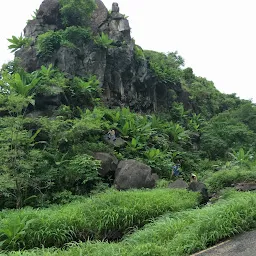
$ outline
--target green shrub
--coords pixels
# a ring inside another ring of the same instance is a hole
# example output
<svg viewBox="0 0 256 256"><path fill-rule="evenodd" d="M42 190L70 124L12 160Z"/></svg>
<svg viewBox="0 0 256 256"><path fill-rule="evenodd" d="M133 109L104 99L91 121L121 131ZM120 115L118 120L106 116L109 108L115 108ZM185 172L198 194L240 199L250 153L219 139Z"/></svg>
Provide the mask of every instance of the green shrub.
<svg viewBox="0 0 256 256"><path fill-rule="evenodd" d="M60 45L61 47L62 36L62 32L58 31L49 31L45 33L40 35L39 34L36 44L37 52L39 53L42 58L46 58L51 57L54 51L59 49Z"/></svg>
<svg viewBox="0 0 256 256"><path fill-rule="evenodd" d="M159 79L165 82L178 83L180 82L180 78L182 77L182 70L181 72L180 66L184 66L184 61L181 56L179 56L177 52L173 52L169 53L166 54L153 51L144 50L144 53L145 57L149 59L150 67L154 72Z"/></svg>
<svg viewBox="0 0 256 256"><path fill-rule="evenodd" d="M96 36L94 40L96 44L106 49L110 47L113 42L113 40L108 37L108 35L103 32L102 31L101 35Z"/></svg>
<svg viewBox="0 0 256 256"><path fill-rule="evenodd" d="M62 20L63 25L68 27L69 26L84 26L89 24L90 18L93 11L96 7L95 1L93 0L59 0L61 8L60 9Z"/></svg>
<svg viewBox="0 0 256 256"><path fill-rule="evenodd" d="M134 50L135 52L135 58L139 60L141 60L145 59L145 56L143 50L140 46L136 45L135 46Z"/></svg>
<svg viewBox="0 0 256 256"><path fill-rule="evenodd" d="M92 159L94 158L88 155L84 154L82 155L78 155L74 157L74 158L70 160L69 165L67 170L66 179L67 182L72 183L78 185L77 183L80 182L83 184L88 186L88 183L95 183L95 182L100 180L99 176L98 175L98 171L101 165L99 160Z"/></svg>
<svg viewBox="0 0 256 256"><path fill-rule="evenodd" d="M74 26L72 26L67 28L66 28L64 32L63 31L63 36L65 39L66 40L75 45L80 45L88 41L91 37L91 31L87 28L78 27Z"/></svg>

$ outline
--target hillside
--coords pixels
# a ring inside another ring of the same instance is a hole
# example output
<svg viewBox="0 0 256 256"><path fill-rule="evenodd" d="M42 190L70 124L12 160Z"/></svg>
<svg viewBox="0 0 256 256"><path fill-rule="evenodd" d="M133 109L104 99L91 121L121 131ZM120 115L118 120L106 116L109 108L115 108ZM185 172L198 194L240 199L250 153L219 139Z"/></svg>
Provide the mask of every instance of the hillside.
<svg viewBox="0 0 256 256"><path fill-rule="evenodd" d="M77 250L95 250L95 255L102 255L101 247L113 249L113 253L124 252L120 255L136 255L141 250L149 250L149 255L187 255L213 244L231 235L254 227L255 198L254 194L224 190L231 186L244 191L255 189L256 107L249 101L241 100L234 94L228 95L220 93L211 81L195 75L192 68L184 68L184 60L177 51L165 53L142 49L130 35L129 21L120 11L116 2L109 12L100 0L44 0L33 19L29 20L24 30L24 37L11 37L9 49L16 53L14 60L3 65L0 74L0 224L0 250L14 250L56 246L63 247L65 243L92 240L122 241L116 245L110 243L82 245ZM208 202L198 193L167 188L176 179L171 170L179 163L180 178L189 183L192 172L205 184L214 205L208 208L201 205ZM163 220L166 225L166 216L170 216L169 224L182 228L176 250L172 249L178 229L170 237L145 243L136 234L143 234L150 226L137 233L136 228L141 228L154 218L153 230L159 235L156 230ZM227 213L223 216L227 229L216 226L217 234L211 233L211 227L207 225L207 213L214 220L223 210ZM192 224L189 236L197 235L193 246L189 247L184 226ZM204 226L207 239L199 238ZM197 215L202 217L203 221L191 221ZM130 252L130 247L135 242L137 247ZM50 248L44 255L53 255ZM236 217L228 222L234 211ZM164 248L163 243L168 243L170 247ZM150 254L159 249L162 253ZM127 235L130 231L134 231L134 235ZM185 219L181 224L178 218ZM236 219L240 221L236 227ZM182 248L190 248L185 252ZM251 199L251 205L246 202ZM241 216L245 216L244 223ZM201 231L196 230L197 225Z"/></svg>

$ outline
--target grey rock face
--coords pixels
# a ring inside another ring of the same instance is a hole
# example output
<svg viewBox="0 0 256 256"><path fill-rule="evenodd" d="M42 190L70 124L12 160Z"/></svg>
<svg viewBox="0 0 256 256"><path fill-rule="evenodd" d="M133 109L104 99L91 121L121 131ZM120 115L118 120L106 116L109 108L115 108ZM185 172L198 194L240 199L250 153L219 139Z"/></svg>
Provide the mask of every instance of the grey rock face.
<svg viewBox="0 0 256 256"><path fill-rule="evenodd" d="M41 5L39 9L37 14L37 18L42 18L44 24L53 25L55 25L59 23L60 22L60 18L59 9L60 8L58 0L44 0Z"/></svg>
<svg viewBox="0 0 256 256"><path fill-rule="evenodd" d="M117 167L118 161L116 157L108 153L101 152L97 152L94 154L94 158L101 161L101 169L99 171L100 175L104 177L108 175L109 173L114 172L115 172Z"/></svg>
<svg viewBox="0 0 256 256"><path fill-rule="evenodd" d="M117 12L118 13L119 12L119 8L118 3L114 2L112 5L112 12Z"/></svg>
<svg viewBox="0 0 256 256"><path fill-rule="evenodd" d="M153 188L155 185L155 180L154 175L152 178L151 168L148 166L135 160L124 160L119 163L115 174L115 178L114 185L115 183L117 189L123 190L128 189L135 188L139 189L140 188Z"/></svg>
<svg viewBox="0 0 256 256"><path fill-rule="evenodd" d="M37 13L36 18L37 19L31 20L29 21L24 29L24 34L26 37L30 37L35 40L37 36L46 32L50 30L57 30L62 28L59 8L60 8L58 0L44 0L40 6Z"/></svg>
<svg viewBox="0 0 256 256"><path fill-rule="evenodd" d="M92 15L91 22L91 27L94 32L97 32L99 27L105 22L107 21L108 17L108 11L107 9L101 0L96 0L95 2L97 7L96 8Z"/></svg>

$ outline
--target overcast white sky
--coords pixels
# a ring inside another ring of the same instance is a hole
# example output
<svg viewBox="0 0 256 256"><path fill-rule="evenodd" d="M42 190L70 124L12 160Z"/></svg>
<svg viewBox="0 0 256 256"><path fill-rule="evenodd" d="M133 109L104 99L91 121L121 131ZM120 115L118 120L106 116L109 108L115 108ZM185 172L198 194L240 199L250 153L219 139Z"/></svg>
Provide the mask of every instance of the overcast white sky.
<svg viewBox="0 0 256 256"><path fill-rule="evenodd" d="M119 3L120 12L127 15L132 29L132 36L143 49L148 49L163 52L177 51L185 59L186 67L192 67L196 75L205 77L209 80L213 81L218 90L225 93L235 93L240 97L246 99L251 99L256 103L256 73L255 69L256 51L256 41L255 26L256 22L255 7L255 0L160 0L156 1L146 0L114 0ZM40 6L42 0L10 0L6 1L2 0L0 15L1 32L0 41L0 65L13 58L8 49L8 42L6 39L14 35L19 36L26 24L26 20L30 18L34 10ZM113 0L108 0L103 0L107 8L111 9Z"/></svg>

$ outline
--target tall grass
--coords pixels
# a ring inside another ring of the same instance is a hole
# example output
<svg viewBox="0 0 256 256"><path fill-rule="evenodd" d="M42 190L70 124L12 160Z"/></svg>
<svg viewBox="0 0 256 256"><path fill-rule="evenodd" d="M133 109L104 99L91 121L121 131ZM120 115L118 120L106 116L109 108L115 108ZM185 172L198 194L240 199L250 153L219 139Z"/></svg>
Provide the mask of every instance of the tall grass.
<svg viewBox="0 0 256 256"><path fill-rule="evenodd" d="M252 193L245 193L233 192L226 197L226 199L221 201L214 205L198 209L176 214L174 218L170 217L166 217L154 223L145 226L143 230L137 232L125 238L123 242L130 245L132 244L137 245L148 243L153 243L159 246L163 246L163 252L165 251L169 255L173 255L177 256L182 255L187 255L206 248L225 238L229 237L237 233L256 227L256 194Z"/></svg>
<svg viewBox="0 0 256 256"><path fill-rule="evenodd" d="M73 245L66 250L54 249L35 250L22 252L14 252L7 255L11 256L35 256L42 255L46 256L50 255L61 256L78 256L82 255L99 256L116 255L129 256L183 256L188 255L206 248L225 238L229 237L237 233L256 227L256 193L229 192L224 195L223 199L216 204L199 209L191 210L187 210L177 214L173 217L167 215L152 223L146 225L143 229L127 236L122 242L116 243L90 242Z"/></svg>
<svg viewBox="0 0 256 256"><path fill-rule="evenodd" d="M200 198L199 194L182 190L157 189L153 190L142 190L126 191L121 192L113 190L76 202L63 206L56 206L46 209L36 210L29 208L21 210L11 210L0 212L0 227L5 227L0 229L0 248L9 250L22 248L47 247L55 246L58 247L62 246L66 243L73 241L84 241L88 239L105 239L117 234L121 236L125 233L136 227L140 227L149 222L154 218L170 211L174 212L195 207L199 204ZM25 220L24 226L28 220L30 225L26 225L26 229L21 230L18 220ZM13 227L14 222L15 229L19 230L19 234L9 232ZM15 238L15 243L8 242L9 240L13 242Z"/></svg>

